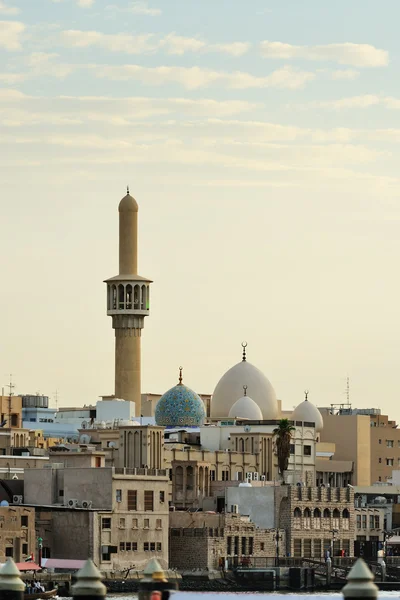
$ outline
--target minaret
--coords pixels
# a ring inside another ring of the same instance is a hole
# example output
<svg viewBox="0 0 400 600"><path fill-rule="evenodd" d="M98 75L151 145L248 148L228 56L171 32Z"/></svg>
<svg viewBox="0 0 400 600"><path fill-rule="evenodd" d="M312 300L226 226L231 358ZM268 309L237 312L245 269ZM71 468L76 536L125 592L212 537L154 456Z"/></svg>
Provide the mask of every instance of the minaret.
<svg viewBox="0 0 400 600"><path fill-rule="evenodd" d="M138 205L136 201L130 194L128 187L126 196L119 203L119 275L105 281L107 285L107 314L112 316L112 325L115 332L115 397L135 402L135 415L140 417L141 411L141 331L144 326L144 317L149 315L149 291L151 280L139 276L137 272L138 218Z"/></svg>

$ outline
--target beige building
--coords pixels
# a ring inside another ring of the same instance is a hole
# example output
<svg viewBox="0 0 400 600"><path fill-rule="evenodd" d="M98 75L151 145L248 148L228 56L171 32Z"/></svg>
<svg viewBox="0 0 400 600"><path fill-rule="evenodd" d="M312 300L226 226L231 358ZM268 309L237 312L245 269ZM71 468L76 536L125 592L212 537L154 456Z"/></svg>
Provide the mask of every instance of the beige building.
<svg viewBox="0 0 400 600"><path fill-rule="evenodd" d="M228 567L248 562L262 566L263 559L275 557L277 553L276 544L276 530L268 530L260 529L246 517L236 514L221 514L191 513L178 511L170 513L170 538L169 542L170 554L170 567L185 570L199 569L206 570L215 570L219 568L221 558ZM279 556L285 555L285 530L278 531Z"/></svg>
<svg viewBox="0 0 400 600"><path fill-rule="evenodd" d="M355 531L356 541L373 541L377 542L384 541L384 536L385 508L374 506L367 506L363 507L355 507Z"/></svg>
<svg viewBox="0 0 400 600"><path fill-rule="evenodd" d="M387 415L375 414L381 411L376 411L370 415L371 457L371 485L380 482L387 482L392 476L392 471L400 467L400 431L395 421L389 419Z"/></svg>
<svg viewBox="0 0 400 600"><path fill-rule="evenodd" d="M0 506L0 527L1 531L0 538L0 562L4 562L8 557L12 557L15 562L22 562L32 553L36 556L35 516L35 512L33 508L18 506Z"/></svg>
<svg viewBox="0 0 400 600"><path fill-rule="evenodd" d="M85 559L89 557L103 570L122 570L133 566L140 570L150 558L156 557L165 568L168 563L168 478L165 471L145 469L118 469L106 467L80 466L64 467L55 462L52 468L26 473L24 499L25 504L37 507L37 524L47 555L56 558Z"/></svg>

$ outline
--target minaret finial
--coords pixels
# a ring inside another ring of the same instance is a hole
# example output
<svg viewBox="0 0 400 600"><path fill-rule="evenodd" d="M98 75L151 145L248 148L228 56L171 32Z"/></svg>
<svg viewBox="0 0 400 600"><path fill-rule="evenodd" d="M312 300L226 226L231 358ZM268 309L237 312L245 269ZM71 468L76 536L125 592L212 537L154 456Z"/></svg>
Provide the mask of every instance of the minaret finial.
<svg viewBox="0 0 400 600"><path fill-rule="evenodd" d="M127 193L129 196L130 191L129 193L129 185L127 185Z"/></svg>
<svg viewBox="0 0 400 600"><path fill-rule="evenodd" d="M247 385L243 385L244 394L245 398L247 395L247 390L248 386Z"/></svg>
<svg viewBox="0 0 400 600"><path fill-rule="evenodd" d="M305 401L308 401L309 390L307 388L304 392L305 396Z"/></svg>
<svg viewBox="0 0 400 600"><path fill-rule="evenodd" d="M243 341L241 345L243 349L242 360L244 362L246 362L246 352L247 342Z"/></svg>
<svg viewBox="0 0 400 600"><path fill-rule="evenodd" d="M182 385L182 378L183 380L182 375L183 368L181 365L179 368L179 385Z"/></svg>

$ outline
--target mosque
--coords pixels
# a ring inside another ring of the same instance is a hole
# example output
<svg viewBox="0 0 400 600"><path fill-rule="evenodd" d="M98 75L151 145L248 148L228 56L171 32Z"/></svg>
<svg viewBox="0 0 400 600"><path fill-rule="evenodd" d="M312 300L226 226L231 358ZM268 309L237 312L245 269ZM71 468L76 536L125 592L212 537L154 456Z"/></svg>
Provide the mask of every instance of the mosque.
<svg viewBox="0 0 400 600"><path fill-rule="evenodd" d="M174 441L196 437L197 444L203 451L216 452L247 452L251 454L260 454L259 463L252 465L264 478L276 476L273 439L273 431L281 418L289 418L296 427L293 455L290 460L293 472L292 481L307 481L309 485L315 479L315 445L323 425L321 413L308 399L308 394L294 411L283 411L272 384L260 369L247 360L247 343L242 342L241 361L229 368L216 385L208 412L202 398L183 381L183 368L179 368L178 382L160 397L148 426L165 429L165 440ZM119 203L119 274L105 281L107 288L107 314L112 317L112 324L115 331L115 395L109 398L131 408L125 414L125 424L137 419L135 427L141 419L141 337L145 319L150 313L150 288L151 280L138 274L138 204L128 191ZM123 466L140 466L140 460L128 451ZM245 479L246 472L243 464L240 469L224 476Z"/></svg>

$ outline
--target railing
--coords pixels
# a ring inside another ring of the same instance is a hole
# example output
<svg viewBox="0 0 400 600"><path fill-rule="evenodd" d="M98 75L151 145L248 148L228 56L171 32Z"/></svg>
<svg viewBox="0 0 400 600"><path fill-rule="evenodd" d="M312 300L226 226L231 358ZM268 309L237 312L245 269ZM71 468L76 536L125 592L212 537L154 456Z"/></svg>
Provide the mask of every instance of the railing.
<svg viewBox="0 0 400 600"><path fill-rule="evenodd" d="M148 476L161 476L166 477L167 473L166 469L139 468L123 468L113 467L113 473L116 475L125 475Z"/></svg>

